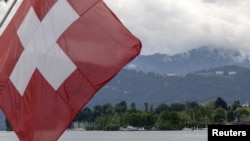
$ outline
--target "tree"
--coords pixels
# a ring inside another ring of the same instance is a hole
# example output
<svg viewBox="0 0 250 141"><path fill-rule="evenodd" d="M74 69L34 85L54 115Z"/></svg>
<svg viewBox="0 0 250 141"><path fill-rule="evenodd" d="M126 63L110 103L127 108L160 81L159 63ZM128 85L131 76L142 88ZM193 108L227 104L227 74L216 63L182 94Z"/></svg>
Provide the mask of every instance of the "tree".
<svg viewBox="0 0 250 141"><path fill-rule="evenodd" d="M194 101L195 102L189 102L189 101L185 103L186 110L187 109L191 109L199 106L199 103L198 103Z"/></svg>
<svg viewBox="0 0 250 141"><path fill-rule="evenodd" d="M158 106L157 107L154 112L157 114L159 114L165 111L169 111L169 106L167 104L163 103Z"/></svg>
<svg viewBox="0 0 250 141"><path fill-rule="evenodd" d="M148 103L146 101L144 104L145 108L145 112L149 111L148 110Z"/></svg>
<svg viewBox="0 0 250 141"><path fill-rule="evenodd" d="M165 111L167 112L162 112L158 118L156 124L156 125L159 130L177 130L181 129L180 126L180 122L179 124L180 119L178 113L176 112L171 112Z"/></svg>
<svg viewBox="0 0 250 141"><path fill-rule="evenodd" d="M241 107L240 102L239 100L235 101L234 101L231 107L232 107L232 110L236 110L237 108Z"/></svg>
<svg viewBox="0 0 250 141"><path fill-rule="evenodd" d="M111 115L107 115L108 119L107 117L105 128L104 126L104 130L119 130L119 129L121 125L120 120L121 122L120 116L117 114L113 114Z"/></svg>
<svg viewBox="0 0 250 141"><path fill-rule="evenodd" d="M215 107L218 108L220 107L226 110L228 109L227 103L220 97L218 97L215 102Z"/></svg>
<svg viewBox="0 0 250 141"><path fill-rule="evenodd" d="M151 112L145 112L144 111L143 116L145 119L145 124L144 122L145 129L151 129L154 125L155 121L154 114Z"/></svg>
<svg viewBox="0 0 250 141"><path fill-rule="evenodd" d="M218 108L216 108L213 112L213 122L216 124L221 124L225 121L226 117L225 116L225 111L226 113L225 109L224 109L220 107Z"/></svg>
<svg viewBox="0 0 250 141"><path fill-rule="evenodd" d="M154 110L154 108L152 104L149 109L150 109L150 112L153 112Z"/></svg>
<svg viewBox="0 0 250 141"><path fill-rule="evenodd" d="M234 121L236 116L233 111L234 110L228 110L227 113L227 121L230 122Z"/></svg>
<svg viewBox="0 0 250 141"><path fill-rule="evenodd" d="M137 112L133 111L135 112L126 112L123 116L124 123L127 125L136 126L137 127L141 126L142 119L141 119L139 111Z"/></svg>
<svg viewBox="0 0 250 141"><path fill-rule="evenodd" d="M237 115L239 114L242 118L248 118L249 117L249 113L248 110L247 110L244 108L237 108L235 112L236 112L236 116Z"/></svg>
<svg viewBox="0 0 250 141"><path fill-rule="evenodd" d="M113 108L111 104L109 103L107 103L102 106L103 114L107 115L108 114L112 114L113 112Z"/></svg>
<svg viewBox="0 0 250 141"><path fill-rule="evenodd" d="M124 101L121 102L117 104L116 104L115 108L115 112L120 113L125 113L127 110L127 103Z"/></svg>
<svg viewBox="0 0 250 141"><path fill-rule="evenodd" d="M133 101L131 104L131 109L136 109L136 105Z"/></svg>
<svg viewBox="0 0 250 141"><path fill-rule="evenodd" d="M95 119L103 114L103 110L101 105L96 105L95 107L94 105L94 110L93 114L94 118Z"/></svg>
<svg viewBox="0 0 250 141"><path fill-rule="evenodd" d="M82 119L83 117L82 121L85 122L89 122L87 123L93 122L94 118L93 120L93 112L89 107L85 107L81 112L82 112Z"/></svg>
<svg viewBox="0 0 250 141"><path fill-rule="evenodd" d="M171 111L178 111L178 112L186 110L185 109L185 105L184 104L176 103L172 103L170 106Z"/></svg>

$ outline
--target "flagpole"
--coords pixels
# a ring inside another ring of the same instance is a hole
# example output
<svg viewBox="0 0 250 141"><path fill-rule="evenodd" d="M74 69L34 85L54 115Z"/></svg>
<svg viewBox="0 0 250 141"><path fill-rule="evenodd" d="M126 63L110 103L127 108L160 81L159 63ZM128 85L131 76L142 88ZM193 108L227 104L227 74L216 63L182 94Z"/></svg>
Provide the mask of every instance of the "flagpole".
<svg viewBox="0 0 250 141"><path fill-rule="evenodd" d="M0 23L0 27L2 27L2 26L10 13L17 1L18 0L14 0L14 2L13 2L8 10L4 16L1 22Z"/></svg>

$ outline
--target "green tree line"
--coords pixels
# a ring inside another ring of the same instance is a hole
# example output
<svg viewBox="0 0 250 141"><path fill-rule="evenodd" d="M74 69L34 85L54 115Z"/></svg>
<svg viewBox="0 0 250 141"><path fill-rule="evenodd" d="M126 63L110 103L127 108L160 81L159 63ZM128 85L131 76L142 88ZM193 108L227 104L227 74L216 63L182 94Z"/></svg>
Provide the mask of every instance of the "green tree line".
<svg viewBox="0 0 250 141"><path fill-rule="evenodd" d="M101 105L97 105L92 108L86 107L79 112L75 118L73 122L84 123L87 130L118 130L122 127L132 126L149 130L155 129L156 130L180 130L186 127L189 128L204 128L211 124L236 124L237 119L237 115L239 115L243 118L249 118L250 111L250 107L243 107L239 101L235 101L232 105L228 106L226 102L222 98L218 97L217 99L206 103L207 104L200 104L196 102L176 103L169 104L163 103L155 107L147 104L149 103L144 103L144 109L142 110L136 108L136 104L132 102L129 107L126 102L122 101L118 103L113 106L109 103Z"/></svg>

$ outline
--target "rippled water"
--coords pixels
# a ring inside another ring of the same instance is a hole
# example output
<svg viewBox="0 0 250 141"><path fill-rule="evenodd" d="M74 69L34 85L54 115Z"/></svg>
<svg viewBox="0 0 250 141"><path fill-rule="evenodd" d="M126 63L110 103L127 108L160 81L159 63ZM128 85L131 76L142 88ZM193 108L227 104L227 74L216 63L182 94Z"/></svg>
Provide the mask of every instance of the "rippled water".
<svg viewBox="0 0 250 141"><path fill-rule="evenodd" d="M60 137L59 141L111 141L161 141L207 141L207 131L205 130L200 130L196 131L65 131L63 135ZM14 132L6 132L2 131L1 133L0 131L0 141L19 141Z"/></svg>

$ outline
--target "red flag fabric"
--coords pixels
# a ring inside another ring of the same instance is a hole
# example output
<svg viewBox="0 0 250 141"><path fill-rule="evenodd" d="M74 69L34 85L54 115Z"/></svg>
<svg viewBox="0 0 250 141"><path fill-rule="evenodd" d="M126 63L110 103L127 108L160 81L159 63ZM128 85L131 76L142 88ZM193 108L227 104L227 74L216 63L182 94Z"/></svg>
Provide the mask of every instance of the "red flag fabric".
<svg viewBox="0 0 250 141"><path fill-rule="evenodd" d="M136 37L124 26L110 9L106 5L102 0L15 0L17 5L12 10L16 11L13 16L4 29L0 29L0 106L13 128L18 137L22 141L56 141L63 133L75 116L94 95L100 89L118 73L122 68L139 54L141 49L141 41Z"/></svg>

